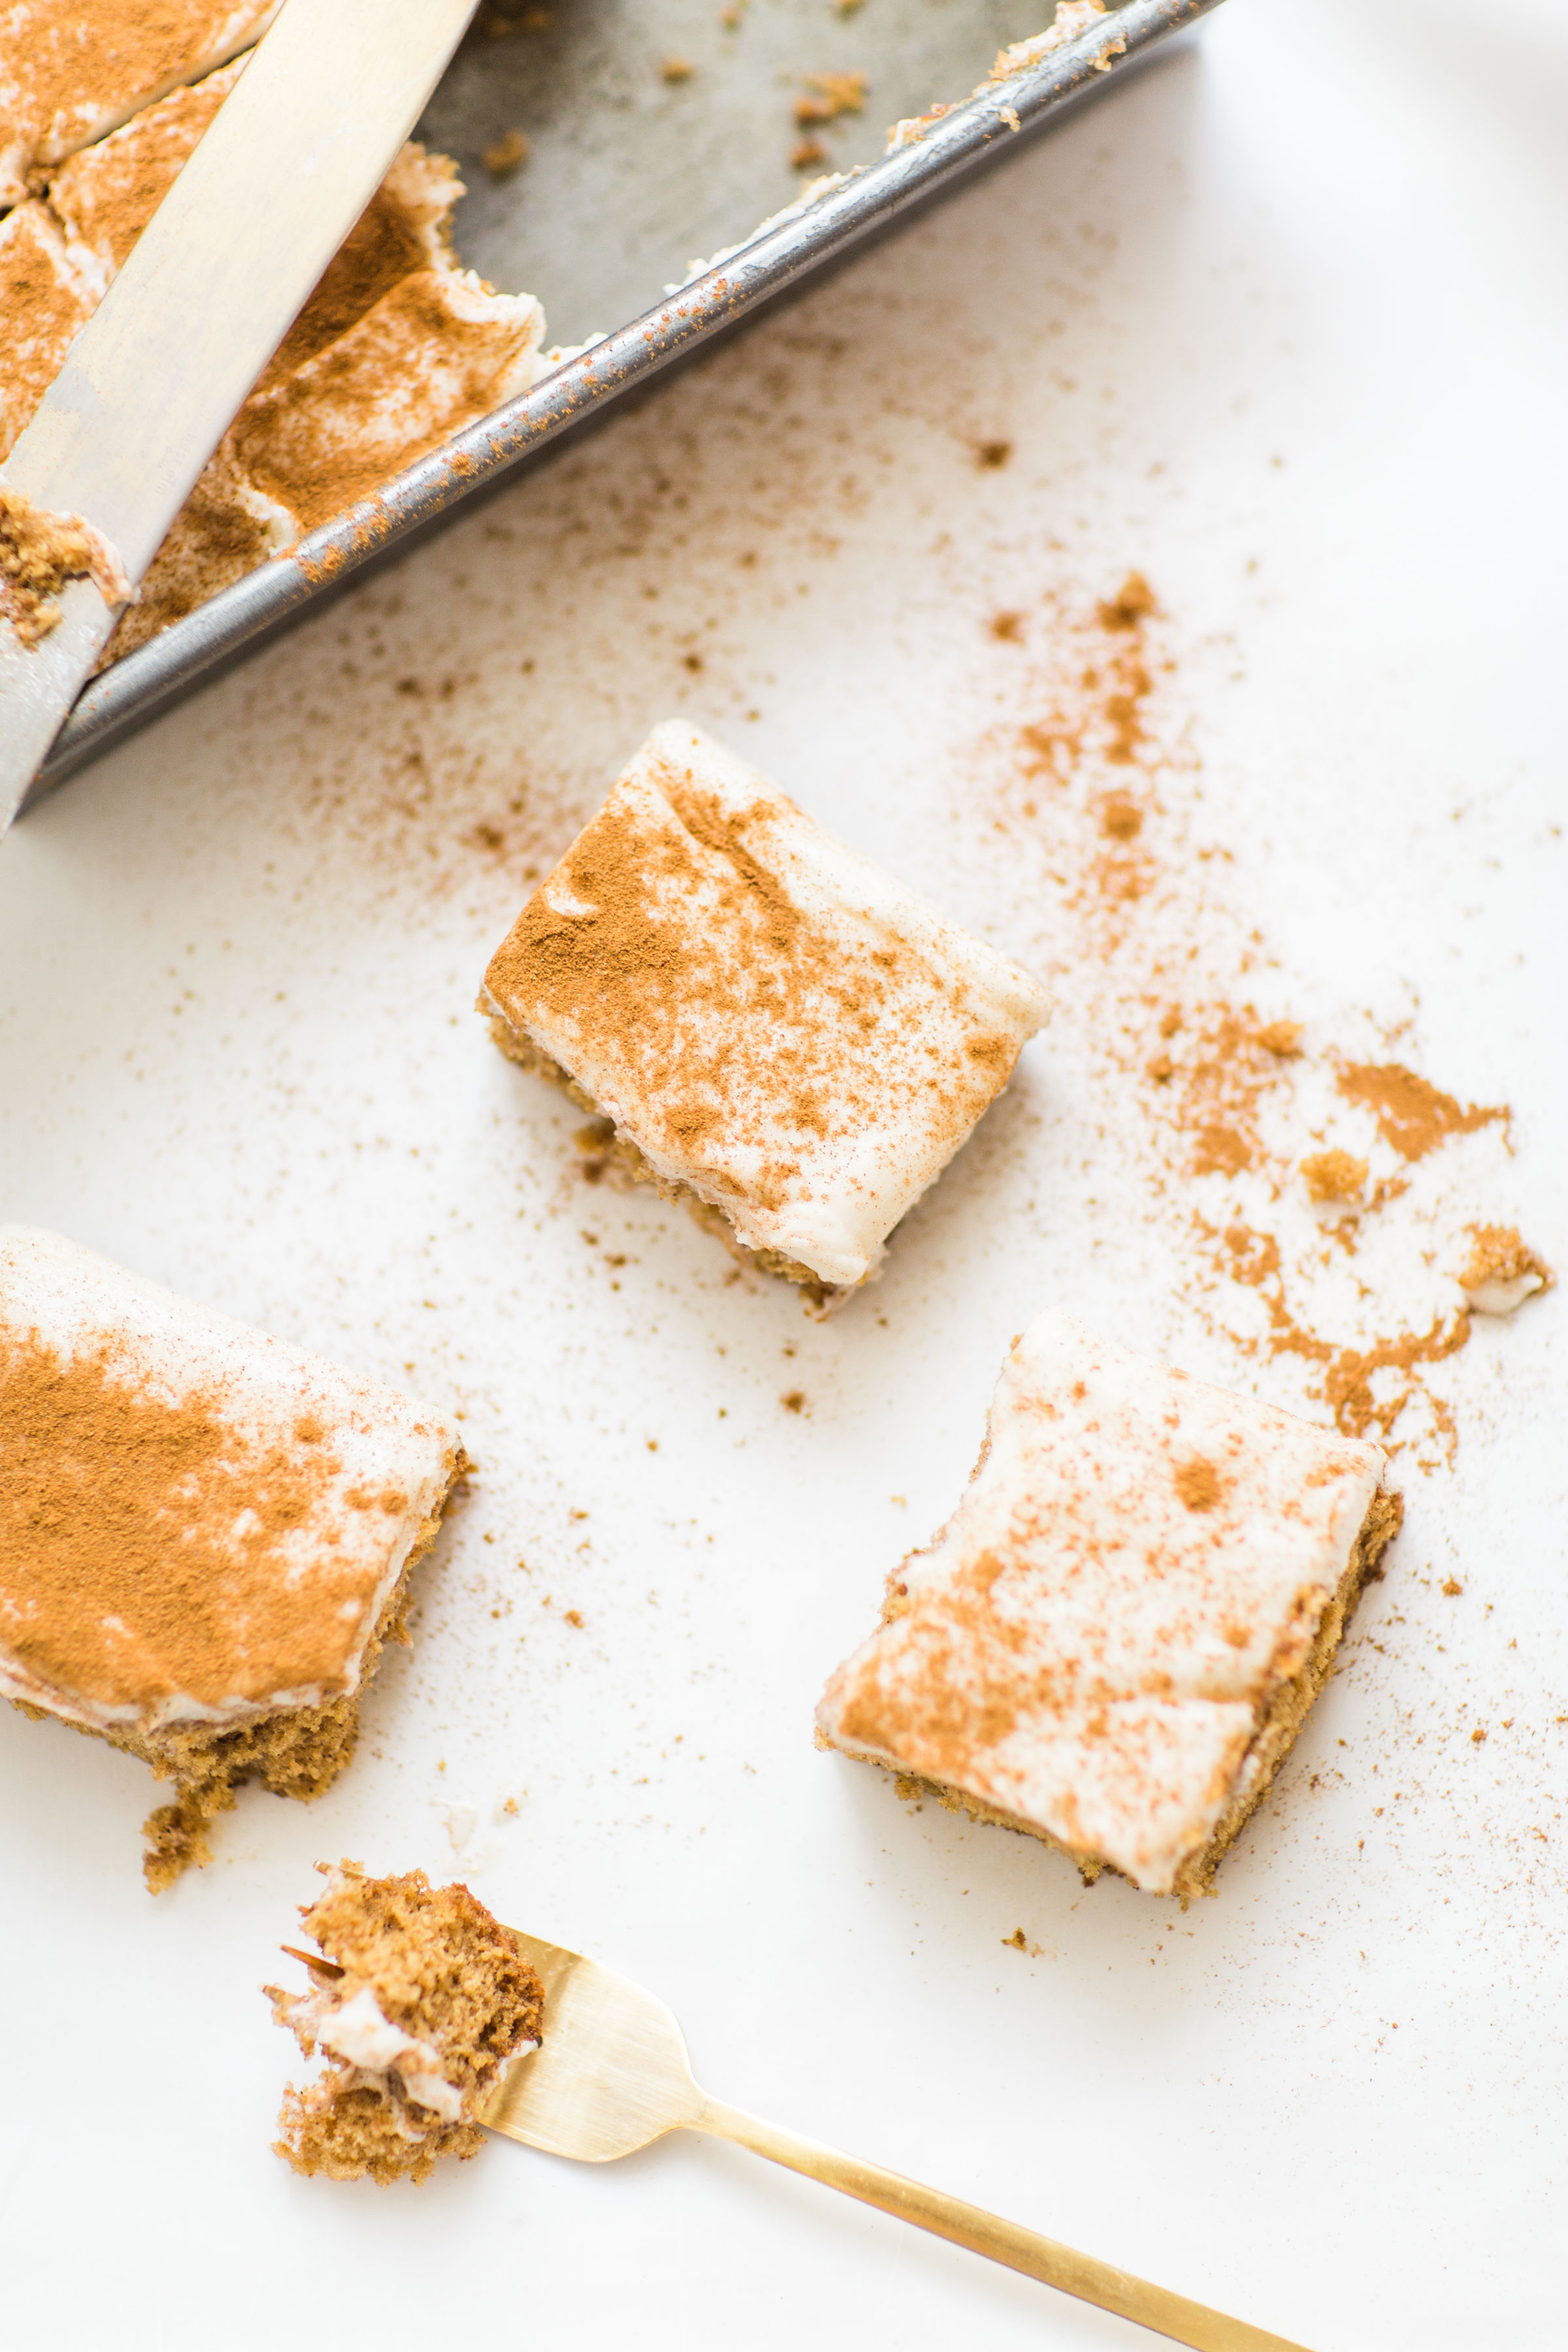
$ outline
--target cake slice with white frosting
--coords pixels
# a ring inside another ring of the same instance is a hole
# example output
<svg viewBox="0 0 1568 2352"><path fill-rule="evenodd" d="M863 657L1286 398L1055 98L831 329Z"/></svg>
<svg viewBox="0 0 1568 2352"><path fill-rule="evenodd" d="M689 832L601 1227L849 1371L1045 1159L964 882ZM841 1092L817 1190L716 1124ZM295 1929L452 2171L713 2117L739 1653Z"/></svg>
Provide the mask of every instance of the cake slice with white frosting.
<svg viewBox="0 0 1568 2352"><path fill-rule="evenodd" d="M286 2094L276 2149L300 2172L338 2179L423 2179L440 2157L472 2158L485 2143L477 2116L508 2062L540 2046L544 1989L512 1932L498 1922L463 1884L435 1889L422 1872L376 1879L346 1860L326 1873L327 1889L300 1916L323 1958L298 1953L310 1969L311 1990L300 1995L268 1986L276 2021L292 2031L307 2058L321 2053L330 2063L314 2083Z"/></svg>
<svg viewBox="0 0 1568 2352"><path fill-rule="evenodd" d="M1266 1790L1323 1682L1360 1590L1401 1522L1401 1498L1384 1488L1382 1448L1328 1433L1275 1407L1205 1384L1100 1339L1062 1313L1048 1309L1013 1345L993 1400L985 1450L948 1525L890 1579L882 1627L831 1679L817 1715L823 1741L932 1788L944 1803L1064 1848L1089 1878L1110 1867L1147 1892L1205 1892L1216 1863Z"/></svg>
<svg viewBox="0 0 1568 2352"><path fill-rule="evenodd" d="M51 1233L0 1226L0 1692L33 1713L54 1715L146 1760L176 1794L149 1818L144 1871L155 1890L208 1854L206 1826L247 1780L298 1799L320 1794L353 1755L361 1691L386 1640L406 1638L402 1624L409 1572L432 1542L465 1457L453 1423L394 1390L168 1292Z"/></svg>
<svg viewBox="0 0 1568 2352"><path fill-rule="evenodd" d="M658 727L596 814L529 902L489 966L479 1003L503 1051L563 1087L603 1122L596 1144L605 1165L687 1202L742 1255L801 1285L818 1307L844 1297L879 1269L889 1234L944 1167L1010 1076L1020 1048L1045 1020L1047 998L1034 978L946 919L938 907L833 837L754 771L687 722Z"/></svg>

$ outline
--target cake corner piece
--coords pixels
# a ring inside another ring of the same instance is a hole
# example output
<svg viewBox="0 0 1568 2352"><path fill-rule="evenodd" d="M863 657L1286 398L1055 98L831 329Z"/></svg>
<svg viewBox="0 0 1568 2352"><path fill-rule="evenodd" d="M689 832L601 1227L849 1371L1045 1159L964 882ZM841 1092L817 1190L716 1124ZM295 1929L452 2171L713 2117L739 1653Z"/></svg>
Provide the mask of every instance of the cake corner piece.
<svg viewBox="0 0 1568 2352"><path fill-rule="evenodd" d="M1384 1486L1382 1448L1332 1434L1277 1408L1205 1384L1100 1339L1056 1310L1047 1310L1012 1347L996 1388L984 1454L952 1517L890 1580L882 1626L831 1678L816 1715L820 1740L931 1790L943 1805L1059 1846L1090 1881L1109 1868L1144 1892L1189 1897L1211 1891L1215 1866L1265 1794L1327 1678L1348 1618L1401 1522L1402 1499Z"/></svg>
<svg viewBox="0 0 1568 2352"><path fill-rule="evenodd" d="M404 1641L410 1574L432 1543L468 1465L456 1423L395 1391L170 1293L55 1234L0 1225L0 1444L8 1469L0 1497L0 1695L136 1755L175 1791L147 1821L144 1876L154 1893L210 1855L208 1828L248 1780L301 1801L319 1795L351 1759L363 1690L387 1641Z"/></svg>
<svg viewBox="0 0 1568 2352"><path fill-rule="evenodd" d="M563 1089L595 1118L596 1172L680 1200L741 1258L796 1284L816 1311L830 1311L879 1271L889 1234L959 1148L1011 1076L1020 1049L1047 1018L1047 993L1029 974L948 920L935 905L830 835L754 770L687 721L658 726L490 958L478 1003L502 1051Z"/></svg>
<svg viewBox="0 0 1568 2352"><path fill-rule="evenodd" d="M437 1888L420 1870L378 1879L347 1859L335 1867L319 1864L327 1888L300 1914L322 1958L296 1954L310 1966L310 1990L299 1995L268 1985L275 2021L291 2031L307 2060L321 2053L328 2063L316 2081L285 2094L275 2151L302 2176L420 2182L442 2158L471 2158L485 2143L479 2115L507 2064L540 2045L544 1990L518 1938L461 1883Z"/></svg>

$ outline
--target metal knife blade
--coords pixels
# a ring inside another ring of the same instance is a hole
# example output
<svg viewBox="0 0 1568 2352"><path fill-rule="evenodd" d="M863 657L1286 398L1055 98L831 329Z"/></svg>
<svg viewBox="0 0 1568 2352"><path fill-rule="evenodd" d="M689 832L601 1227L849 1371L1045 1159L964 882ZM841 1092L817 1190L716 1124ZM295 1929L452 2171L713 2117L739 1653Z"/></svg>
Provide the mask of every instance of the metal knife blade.
<svg viewBox="0 0 1568 2352"><path fill-rule="evenodd" d="M111 544L133 585L141 580L198 475L411 130L471 16L478 0L288 0L89 320L0 473L0 480L43 509L82 517ZM0 833L8 824L118 616L89 580L71 580L59 593L60 622L31 649L0 619Z"/></svg>

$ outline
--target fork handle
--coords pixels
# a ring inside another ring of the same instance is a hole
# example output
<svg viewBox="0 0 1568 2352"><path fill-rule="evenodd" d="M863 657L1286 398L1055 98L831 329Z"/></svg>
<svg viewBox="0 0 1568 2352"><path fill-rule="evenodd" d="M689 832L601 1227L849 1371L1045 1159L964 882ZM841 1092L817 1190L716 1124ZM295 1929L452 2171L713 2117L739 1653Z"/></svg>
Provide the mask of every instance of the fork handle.
<svg viewBox="0 0 1568 2352"><path fill-rule="evenodd" d="M1305 2352L1305 2347L1186 2299L1016 2224L881 2167L849 2157L710 2098L689 2126L738 2143L772 2160L998 2263L1202 2352Z"/></svg>

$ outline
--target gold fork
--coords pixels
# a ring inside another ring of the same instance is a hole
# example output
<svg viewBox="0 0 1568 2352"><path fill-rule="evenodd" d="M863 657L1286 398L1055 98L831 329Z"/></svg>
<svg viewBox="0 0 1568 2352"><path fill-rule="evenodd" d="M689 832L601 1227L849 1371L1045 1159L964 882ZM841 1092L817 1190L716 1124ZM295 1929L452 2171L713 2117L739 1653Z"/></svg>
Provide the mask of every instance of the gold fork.
<svg viewBox="0 0 1568 2352"><path fill-rule="evenodd" d="M595 1960L514 1929L546 1990L542 2047L513 2063L479 2117L490 2129L553 2155L598 2163L629 2155L675 2129L690 2128L725 2138L970 2250L1202 2352L1305 2352L1301 2346L1184 2298L1017 2225L878 2166L841 2154L709 2098L693 2078L681 2031L668 2007L640 1987Z"/></svg>

